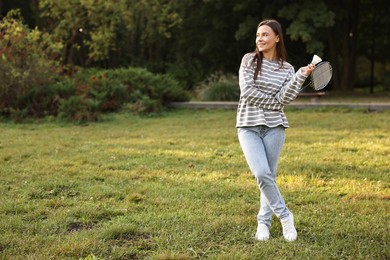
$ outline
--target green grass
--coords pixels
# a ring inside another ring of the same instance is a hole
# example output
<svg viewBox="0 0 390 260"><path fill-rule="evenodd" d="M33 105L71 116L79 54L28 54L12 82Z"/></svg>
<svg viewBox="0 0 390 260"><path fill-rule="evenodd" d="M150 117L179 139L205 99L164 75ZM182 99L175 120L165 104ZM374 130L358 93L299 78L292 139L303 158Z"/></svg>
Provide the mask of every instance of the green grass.
<svg viewBox="0 0 390 260"><path fill-rule="evenodd" d="M289 208L294 212L299 239L292 243L285 242L277 219L273 220L270 242L258 242L253 239L259 202L259 193L255 182L251 176L237 141L234 111L209 111L175 110L155 118L139 117L123 113L107 115L104 121L85 126L67 125L49 122L24 124L0 123L0 259L191 259L195 258L232 259L390 259L390 253L390 112L368 113L356 110L330 109L324 111L316 110L286 111L291 127L287 131L286 143L279 163L278 184Z"/></svg>
<svg viewBox="0 0 390 260"><path fill-rule="evenodd" d="M349 103L353 104L360 103L390 103L390 91L383 92L379 92L374 94L368 94L368 92L361 92L357 91L349 93L339 94L341 93L336 93L329 91L325 91L327 95L318 98L317 102L322 103ZM304 97L300 96L293 102L311 102L311 97ZM313 90L310 91L313 92Z"/></svg>

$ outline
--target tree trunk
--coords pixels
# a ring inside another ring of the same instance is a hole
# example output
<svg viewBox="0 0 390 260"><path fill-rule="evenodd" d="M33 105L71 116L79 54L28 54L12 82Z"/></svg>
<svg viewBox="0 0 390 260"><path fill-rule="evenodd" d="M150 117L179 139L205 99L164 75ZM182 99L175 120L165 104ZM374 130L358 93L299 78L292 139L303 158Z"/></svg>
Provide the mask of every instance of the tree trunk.
<svg viewBox="0 0 390 260"><path fill-rule="evenodd" d="M375 58L376 38L376 12L375 3L373 0L372 7L372 26L371 30L372 34L371 54L371 58L370 56L371 62L370 81L370 92L368 93L373 94L374 92L374 84L375 80L374 75Z"/></svg>
<svg viewBox="0 0 390 260"><path fill-rule="evenodd" d="M359 6L360 0L348 0L348 10L351 10L348 14L348 18L345 24L344 34L343 49L343 72L341 81L340 90L344 92L351 91L353 90L355 83L356 62L357 58L356 51L357 53L357 33Z"/></svg>
<svg viewBox="0 0 390 260"><path fill-rule="evenodd" d="M334 33L332 28L330 27L328 28L327 29L327 35L330 52L330 60L332 67L332 74L333 72L332 79L332 86L334 90L338 90L340 85L339 78L341 76L339 76L338 55L338 51L335 45L334 37Z"/></svg>
<svg viewBox="0 0 390 260"><path fill-rule="evenodd" d="M77 33L77 28L73 28L72 31L70 38L67 41L64 48L63 53L63 59L62 61L63 65L70 64L71 66L75 65L74 62L74 60L73 47L76 41Z"/></svg>

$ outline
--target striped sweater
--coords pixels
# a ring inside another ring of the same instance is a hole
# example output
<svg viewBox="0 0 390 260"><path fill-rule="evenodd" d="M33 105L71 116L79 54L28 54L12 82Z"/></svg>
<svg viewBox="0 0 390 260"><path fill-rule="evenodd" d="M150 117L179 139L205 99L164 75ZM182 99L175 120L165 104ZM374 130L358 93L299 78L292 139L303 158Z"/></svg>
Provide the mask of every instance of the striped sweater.
<svg viewBox="0 0 390 260"><path fill-rule="evenodd" d="M293 66L287 62L283 62L283 68L278 61L270 61L263 59L261 71L255 82L254 75L256 63L252 63L255 53L249 53L243 56L239 72L240 98L237 111L237 116L236 127L248 127L262 125L270 127L283 126L287 128L289 125L285 114L283 111L284 106L294 100L299 93L301 87L306 78L299 69L295 74Z"/></svg>

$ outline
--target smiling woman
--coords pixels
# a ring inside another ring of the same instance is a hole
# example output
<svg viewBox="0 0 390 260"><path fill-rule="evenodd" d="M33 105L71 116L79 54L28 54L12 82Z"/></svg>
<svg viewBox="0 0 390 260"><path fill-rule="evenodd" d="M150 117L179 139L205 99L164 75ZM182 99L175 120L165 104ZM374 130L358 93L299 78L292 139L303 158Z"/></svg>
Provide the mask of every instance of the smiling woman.
<svg viewBox="0 0 390 260"><path fill-rule="evenodd" d="M297 232L295 228L293 215L287 207L276 183L276 175L278 160L284 144L285 134L285 129L289 126L283 108L297 97L306 78L314 70L315 66L310 64L301 68L295 73L293 66L286 61L287 55L284 44L282 28L277 20L264 20L258 25L256 35L256 50L252 53L248 53L243 57L239 72L240 98L237 113L237 120L238 136L240 144L250 169L257 182L261 194L260 199L260 209L257 216L258 226L255 238L259 240L269 240L270 234L271 219L274 213L282 224L284 238L288 241L293 241L297 239Z"/></svg>

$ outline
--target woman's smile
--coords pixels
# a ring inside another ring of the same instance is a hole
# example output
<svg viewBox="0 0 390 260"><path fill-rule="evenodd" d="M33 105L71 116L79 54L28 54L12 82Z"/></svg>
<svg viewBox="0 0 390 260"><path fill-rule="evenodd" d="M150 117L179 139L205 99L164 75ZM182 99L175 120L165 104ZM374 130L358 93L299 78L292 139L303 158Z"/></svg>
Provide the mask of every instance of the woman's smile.
<svg viewBox="0 0 390 260"><path fill-rule="evenodd" d="M263 52L265 58L268 59L273 59L274 57L276 46L279 41L279 36L275 34L271 28L267 25L263 25L258 28L258 29L256 33L256 44L259 52Z"/></svg>

